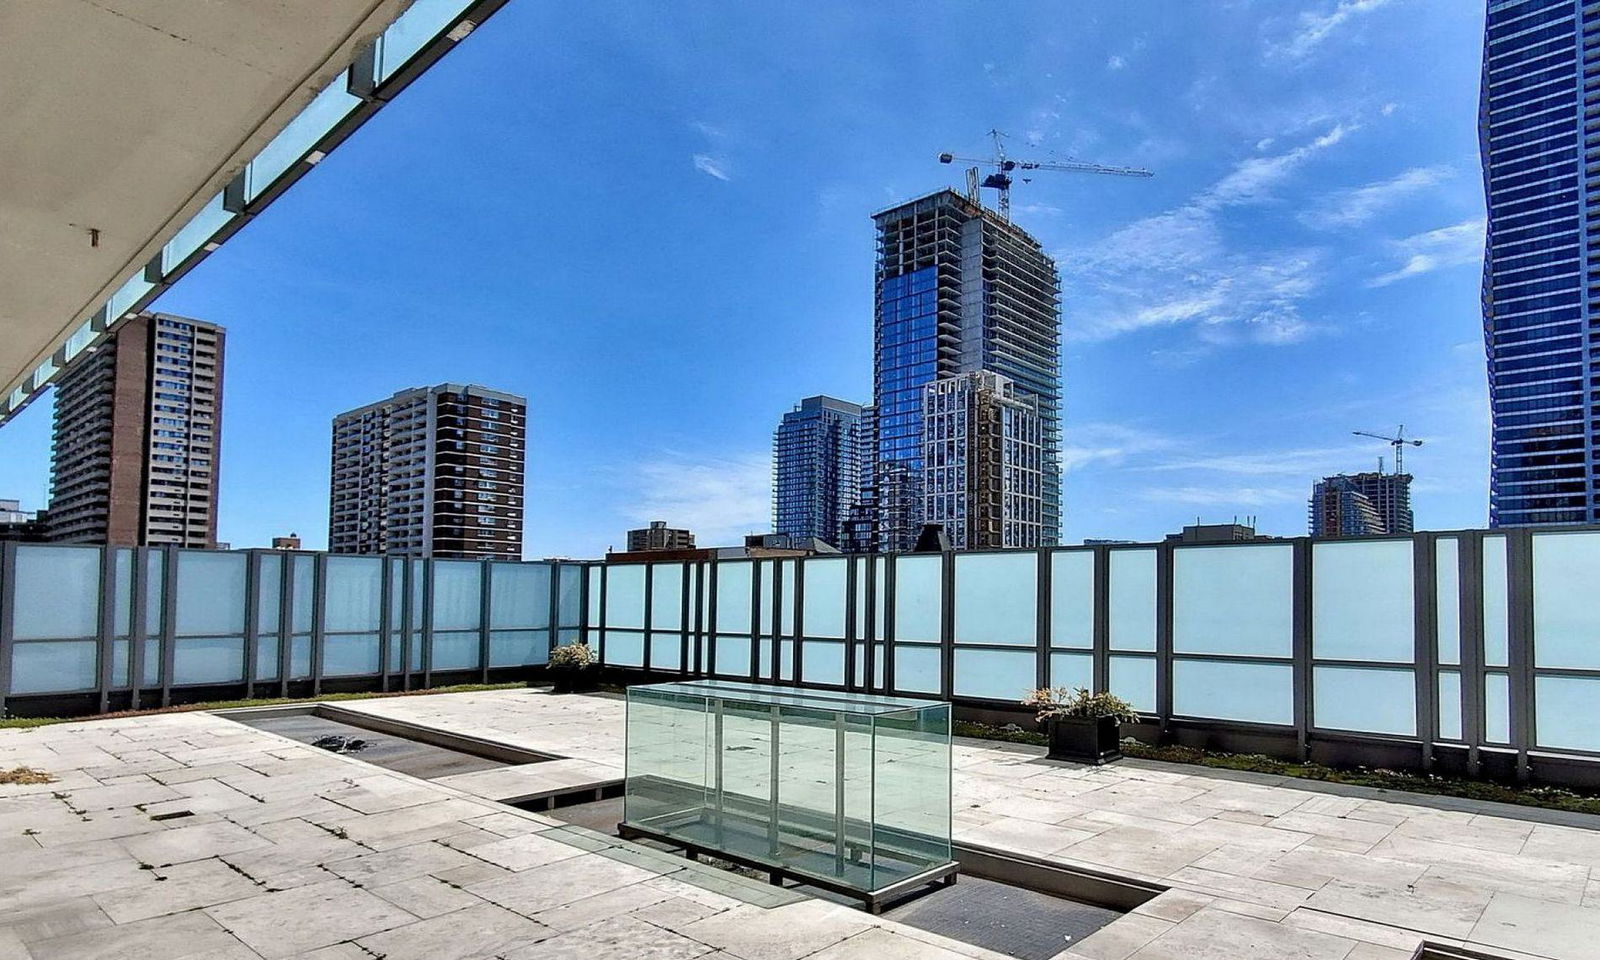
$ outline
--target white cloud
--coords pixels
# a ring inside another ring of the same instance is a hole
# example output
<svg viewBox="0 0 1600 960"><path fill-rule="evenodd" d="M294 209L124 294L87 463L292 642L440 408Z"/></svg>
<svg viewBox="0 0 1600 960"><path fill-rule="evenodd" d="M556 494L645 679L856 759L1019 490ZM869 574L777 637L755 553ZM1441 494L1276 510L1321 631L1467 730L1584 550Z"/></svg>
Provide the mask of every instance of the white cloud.
<svg viewBox="0 0 1600 960"><path fill-rule="evenodd" d="M641 525L658 518L694 531L698 543L707 547L740 543L744 534L770 529L770 489L772 464L769 452L760 452L698 457L670 451L643 463L626 481L630 488L621 512L628 520Z"/></svg>
<svg viewBox="0 0 1600 960"><path fill-rule="evenodd" d="M1379 287L1444 268L1481 263L1484 244L1485 222L1482 217L1410 236L1391 244L1403 261L1398 268L1368 281L1370 287Z"/></svg>
<svg viewBox="0 0 1600 960"><path fill-rule="evenodd" d="M1365 223L1403 198L1440 184L1450 176L1452 170L1447 166L1413 167L1393 177L1354 188L1334 192L1300 215L1300 221L1309 227L1349 227Z"/></svg>
<svg viewBox="0 0 1600 960"><path fill-rule="evenodd" d="M1317 331L1317 326L1300 316L1299 306L1320 284L1325 256L1315 247L1243 251L1229 244L1221 225L1229 208L1263 203L1306 162L1341 142L1356 126L1342 122L1302 145L1277 154L1248 157L1180 207L1127 224L1082 254L1061 257L1076 307L1069 315L1067 336L1081 340L1102 340L1145 328L1194 324L1205 342L1215 344L1247 342L1277 345L1299 342Z"/></svg>
<svg viewBox="0 0 1600 960"><path fill-rule="evenodd" d="M732 180L727 164L724 159L707 154L697 153L692 156L693 165L696 170L723 181Z"/></svg>
<svg viewBox="0 0 1600 960"><path fill-rule="evenodd" d="M1262 487L1249 486L1237 487L1206 485L1207 486L1150 487L1139 491L1141 499L1162 503L1176 503L1204 507L1263 507L1301 501L1307 498L1308 486Z"/></svg>
<svg viewBox="0 0 1600 960"><path fill-rule="evenodd" d="M1106 65L1109 70L1120 70L1125 68L1126 62L1124 58L1118 55L1113 55L1108 58Z"/></svg>
<svg viewBox="0 0 1600 960"><path fill-rule="evenodd" d="M1258 477L1281 476L1301 478L1327 475L1338 472L1341 466L1365 455L1368 447L1352 443L1339 446L1197 456L1152 465L1148 469L1155 472L1182 471L1206 471L1223 474Z"/></svg>
<svg viewBox="0 0 1600 960"><path fill-rule="evenodd" d="M1160 434L1121 424L1100 422L1070 424L1063 431L1060 454L1062 473L1069 473L1093 465L1117 466L1122 464L1130 458L1169 448L1173 444L1170 439Z"/></svg>
<svg viewBox="0 0 1600 960"><path fill-rule="evenodd" d="M1395 113L1400 104L1393 102L1387 102L1380 107L1380 112L1382 116L1388 117Z"/></svg>
<svg viewBox="0 0 1600 960"><path fill-rule="evenodd" d="M1355 18L1372 12L1387 5L1391 0L1341 0L1326 14L1303 12L1300 16L1296 32L1284 42L1269 45L1268 55L1296 60L1305 58L1339 28Z"/></svg>

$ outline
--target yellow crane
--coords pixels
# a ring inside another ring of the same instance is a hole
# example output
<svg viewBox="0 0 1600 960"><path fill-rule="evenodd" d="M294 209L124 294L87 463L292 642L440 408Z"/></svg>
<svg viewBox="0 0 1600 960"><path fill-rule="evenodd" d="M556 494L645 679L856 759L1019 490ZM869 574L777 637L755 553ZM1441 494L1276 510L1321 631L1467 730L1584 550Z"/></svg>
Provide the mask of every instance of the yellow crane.
<svg viewBox="0 0 1600 960"><path fill-rule="evenodd" d="M978 167L970 168L968 172L968 198L978 203L978 187L995 189L999 192L998 211L1005 220L1010 220L1010 189L1014 181L1012 174L1019 171L1041 170L1088 173L1141 178L1153 178L1154 172L1142 168L1111 166L1073 159L1061 161L1033 161L1013 159L1006 154L1003 133L992 129L989 133L994 143L994 155L989 158L962 157L948 152L939 154L939 162L949 164L957 161L988 166L994 169L980 183L977 178ZM1031 178L1023 177L1023 182L1029 182Z"/></svg>

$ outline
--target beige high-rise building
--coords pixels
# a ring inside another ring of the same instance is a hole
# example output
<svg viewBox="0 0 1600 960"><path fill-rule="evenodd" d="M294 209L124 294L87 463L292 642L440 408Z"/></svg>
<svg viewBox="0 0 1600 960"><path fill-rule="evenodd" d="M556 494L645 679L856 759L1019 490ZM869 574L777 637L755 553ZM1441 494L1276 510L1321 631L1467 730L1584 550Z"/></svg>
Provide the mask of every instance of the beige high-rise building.
<svg viewBox="0 0 1600 960"><path fill-rule="evenodd" d="M101 346L77 358L56 382L52 455L52 485L47 535L58 542L215 548L225 330L216 324L162 313L142 313L122 323Z"/></svg>

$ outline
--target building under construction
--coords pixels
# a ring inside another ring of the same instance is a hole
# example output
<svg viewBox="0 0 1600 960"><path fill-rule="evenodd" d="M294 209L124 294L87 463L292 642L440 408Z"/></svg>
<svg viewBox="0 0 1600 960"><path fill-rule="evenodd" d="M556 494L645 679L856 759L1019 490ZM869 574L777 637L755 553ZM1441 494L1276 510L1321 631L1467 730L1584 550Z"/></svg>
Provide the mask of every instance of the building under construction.
<svg viewBox="0 0 1600 960"><path fill-rule="evenodd" d="M1009 378L984 370L934 381L924 388L924 515L927 522L942 524L954 549L1040 547L1043 535L1042 422L1036 410L1036 400L1020 400Z"/></svg>
<svg viewBox="0 0 1600 960"><path fill-rule="evenodd" d="M1312 537L1339 537L1413 532L1414 521L1410 493L1411 475L1402 473L1367 472L1329 477L1315 483L1309 505L1309 532Z"/></svg>
<svg viewBox="0 0 1600 960"><path fill-rule="evenodd" d="M1031 407L1039 420L1038 545L1056 545L1060 532L1059 425L1061 389L1059 351L1060 307L1059 276L1055 263L1029 233L970 198L946 189L875 214L878 233L874 356L875 451L863 492L863 508L875 521L868 549L894 551L911 549L926 518L923 390L937 380L984 370L1008 378L1014 399Z"/></svg>

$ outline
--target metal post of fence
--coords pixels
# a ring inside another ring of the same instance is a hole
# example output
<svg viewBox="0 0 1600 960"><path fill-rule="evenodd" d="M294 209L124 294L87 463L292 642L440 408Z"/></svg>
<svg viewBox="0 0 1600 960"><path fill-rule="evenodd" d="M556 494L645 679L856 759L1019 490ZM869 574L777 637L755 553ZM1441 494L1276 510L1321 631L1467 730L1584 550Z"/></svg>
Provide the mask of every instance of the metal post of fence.
<svg viewBox="0 0 1600 960"><path fill-rule="evenodd" d="M883 589L884 624L883 635L881 639L883 676L878 682L880 691L891 694L896 688L895 665L896 607L897 564L898 555L892 554L885 558L885 571ZM869 661L876 665L878 659L875 653Z"/></svg>
<svg viewBox="0 0 1600 960"><path fill-rule="evenodd" d="M0 546L0 717L6 716L6 699L10 693L13 653L18 544L14 542L2 542Z"/></svg>
<svg viewBox="0 0 1600 960"><path fill-rule="evenodd" d="M109 708L109 693L112 681L113 640L115 633L115 591L117 585L115 567L115 547L107 545L100 547L100 577L97 618L97 661L96 682L98 697L98 712L105 713Z"/></svg>
<svg viewBox="0 0 1600 960"><path fill-rule="evenodd" d="M492 560L485 558L480 561L479 651L480 671L480 682L487 684L489 680L490 665L492 658L491 627L492 613L493 575Z"/></svg>
<svg viewBox="0 0 1600 960"><path fill-rule="evenodd" d="M679 563L680 594L679 631L679 662L678 672L683 675L691 671L690 653L691 607L691 580L698 582L698 577L694 576L695 565L687 560Z"/></svg>
<svg viewBox="0 0 1600 960"><path fill-rule="evenodd" d="M1416 719L1415 724L1420 747L1420 760L1423 771L1432 771L1435 759L1435 745L1438 739L1436 698L1437 684L1437 575L1436 566L1437 544L1435 534L1418 533L1413 535L1414 661Z"/></svg>
<svg viewBox="0 0 1600 960"><path fill-rule="evenodd" d="M130 586L130 664L129 671L130 689L130 709L139 710L145 667L145 645L147 634L148 547L137 547L132 550ZM5 653L0 670L8 669L10 661L9 653ZM0 695L4 694L4 686L0 684Z"/></svg>
<svg viewBox="0 0 1600 960"><path fill-rule="evenodd" d="M1050 660L1052 629L1052 602L1053 552L1048 548L1040 548L1036 554L1036 628L1035 643L1036 653L1035 688L1043 688L1050 686Z"/></svg>
<svg viewBox="0 0 1600 960"><path fill-rule="evenodd" d="M178 594L178 570L179 550L175 547L166 547L163 552L163 612L160 635L161 674L161 703L163 707L170 705L175 659L175 624Z"/></svg>
<svg viewBox="0 0 1600 960"><path fill-rule="evenodd" d="M1109 690L1109 638L1110 633L1109 604L1110 552L1108 547L1098 546L1093 549L1093 564L1092 689L1097 693Z"/></svg>
<svg viewBox="0 0 1600 960"><path fill-rule="evenodd" d="M1533 601L1533 533L1525 528L1507 532L1508 692L1510 715L1510 741L1516 752L1516 776L1520 783L1527 783L1531 776L1529 753L1536 743L1536 723L1534 677L1534 647L1535 643Z"/></svg>
<svg viewBox="0 0 1600 960"><path fill-rule="evenodd" d="M641 648L641 669L648 674L651 670L654 583L656 570L660 568L658 564L645 564L643 582L644 590L642 624L643 634Z"/></svg>
<svg viewBox="0 0 1600 960"><path fill-rule="evenodd" d="M249 550L246 554L246 584L244 610L244 655L243 672L246 699L253 697L257 673L257 659L259 643L259 627L260 579L262 564L262 556L259 550Z"/></svg>
<svg viewBox="0 0 1600 960"><path fill-rule="evenodd" d="M559 630L561 626L560 591L560 582L565 565L557 561L549 564L549 586L547 600L547 655L559 643Z"/></svg>
<svg viewBox="0 0 1600 960"><path fill-rule="evenodd" d="M939 682L941 699L948 701L953 698L955 671L954 662L956 570L955 553L949 549L940 555L940 581Z"/></svg>
<svg viewBox="0 0 1600 960"><path fill-rule="evenodd" d="M805 681L802 672L803 663L804 625L804 605L805 589L804 578L806 567L805 561L797 559L792 561L795 572L794 577L795 585L792 610L791 627L793 646L791 673L792 682L799 686Z"/></svg>
<svg viewBox="0 0 1600 960"><path fill-rule="evenodd" d="M1310 538L1296 538L1292 544L1292 643L1293 720L1299 757L1303 762L1310 756L1310 733L1313 721L1313 684L1312 667L1314 638L1312 634L1312 582L1313 546Z"/></svg>
<svg viewBox="0 0 1600 960"><path fill-rule="evenodd" d="M311 656L313 696L320 696L325 669L327 584L329 555L325 553L318 553L314 566L314 600L311 630Z"/></svg>
<svg viewBox="0 0 1600 960"><path fill-rule="evenodd" d="M759 654L760 612L761 608L760 591L762 580L763 566L760 561L751 561L750 612L747 625L749 629L748 638L749 663L748 680L755 681L759 679Z"/></svg>
<svg viewBox="0 0 1600 960"><path fill-rule="evenodd" d="M295 600L294 595L294 571L300 555L296 553L286 553L280 566L280 605L278 627L279 639L278 662L279 697L287 698L292 667L292 651L294 639L293 613Z"/></svg>
<svg viewBox="0 0 1600 960"><path fill-rule="evenodd" d="M1468 775L1477 776L1481 770L1481 749L1486 733L1484 700L1483 641L1482 533L1475 532L1460 539L1458 549L1458 565L1460 600L1460 662L1463 718L1462 731L1468 747L1467 769Z"/></svg>
<svg viewBox="0 0 1600 960"><path fill-rule="evenodd" d="M707 592L706 610L707 614L704 651L703 672L708 677L716 674L716 658L718 650L718 635L720 624L718 604L719 594L719 561L713 559L706 562L705 571L709 573L709 581L704 585Z"/></svg>
<svg viewBox="0 0 1600 960"><path fill-rule="evenodd" d="M1156 593L1155 604L1156 626L1156 705L1160 738L1164 742L1168 739L1173 708L1173 607L1174 549L1172 544L1164 542L1156 545Z"/></svg>
<svg viewBox="0 0 1600 960"><path fill-rule="evenodd" d="M594 655L597 662L603 667L606 663L607 646L606 637L608 590L608 565L602 564L600 568L600 576L599 581L600 593L597 612L598 622L595 629L597 645Z"/></svg>
<svg viewBox="0 0 1600 960"><path fill-rule="evenodd" d="M430 557L422 561L421 574L423 578L420 639L422 643L421 656L422 688L432 688L432 674L434 654L434 616L435 560Z"/></svg>

